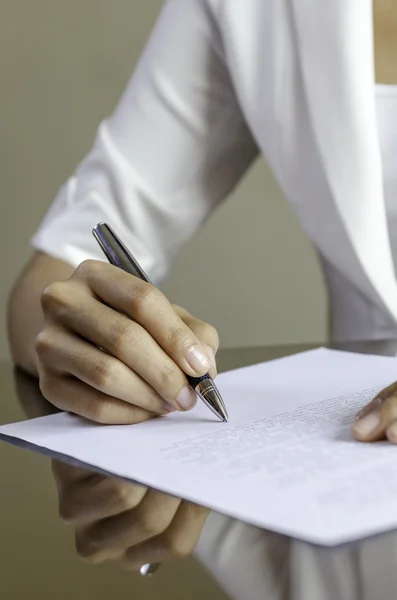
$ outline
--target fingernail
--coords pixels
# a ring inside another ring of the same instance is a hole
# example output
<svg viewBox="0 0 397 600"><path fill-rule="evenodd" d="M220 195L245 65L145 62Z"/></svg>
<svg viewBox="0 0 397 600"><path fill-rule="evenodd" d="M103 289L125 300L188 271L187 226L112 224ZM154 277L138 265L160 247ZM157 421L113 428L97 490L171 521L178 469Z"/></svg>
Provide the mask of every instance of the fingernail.
<svg viewBox="0 0 397 600"><path fill-rule="evenodd" d="M210 366L210 362L204 353L199 347L195 346L191 346L188 350L187 355L187 360L189 364L194 371L199 374L203 374L208 370Z"/></svg>
<svg viewBox="0 0 397 600"><path fill-rule="evenodd" d="M217 371L216 360L214 351L210 346L206 346L206 352L212 366L216 375Z"/></svg>
<svg viewBox="0 0 397 600"><path fill-rule="evenodd" d="M164 408L168 413L177 411L176 410L176 408L166 401L164 401Z"/></svg>
<svg viewBox="0 0 397 600"><path fill-rule="evenodd" d="M374 411L362 418L357 421L353 426L354 431L359 435L363 437L367 437L368 436L379 427L380 421L380 415L378 411Z"/></svg>
<svg viewBox="0 0 397 600"><path fill-rule="evenodd" d="M197 395L191 387L185 386L180 392L177 398L177 403L179 407L183 410L188 410L194 407L197 401Z"/></svg>

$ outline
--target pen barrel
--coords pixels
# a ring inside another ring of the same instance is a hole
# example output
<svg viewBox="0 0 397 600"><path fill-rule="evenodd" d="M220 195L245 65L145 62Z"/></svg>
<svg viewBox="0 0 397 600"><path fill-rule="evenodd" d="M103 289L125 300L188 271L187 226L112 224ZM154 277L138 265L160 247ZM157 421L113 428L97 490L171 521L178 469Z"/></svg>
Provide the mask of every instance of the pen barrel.
<svg viewBox="0 0 397 600"><path fill-rule="evenodd" d="M207 374L198 378L187 376L188 381L198 395L212 412L219 418L224 421L228 421L227 411L221 396L214 382L210 376Z"/></svg>
<svg viewBox="0 0 397 600"><path fill-rule="evenodd" d="M130 252L120 239L107 223L100 223L93 228L93 234L102 249L110 264L118 267L128 273L144 281L151 283L149 278Z"/></svg>
<svg viewBox="0 0 397 600"><path fill-rule="evenodd" d="M209 375L207 374L204 375L200 377L194 377L186 375L188 381L190 386L194 389L201 383L207 380L208 380L212 381Z"/></svg>

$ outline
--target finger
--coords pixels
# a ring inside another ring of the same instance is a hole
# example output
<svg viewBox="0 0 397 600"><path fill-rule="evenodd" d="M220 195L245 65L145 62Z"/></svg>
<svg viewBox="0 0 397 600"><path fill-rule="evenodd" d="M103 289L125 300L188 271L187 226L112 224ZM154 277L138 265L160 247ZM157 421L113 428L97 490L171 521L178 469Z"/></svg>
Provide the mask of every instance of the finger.
<svg viewBox="0 0 397 600"><path fill-rule="evenodd" d="M52 458L51 464L53 476L59 492L60 492L67 486L77 483L83 482L88 479L98 477L98 474L88 469L75 466L53 459Z"/></svg>
<svg viewBox="0 0 397 600"><path fill-rule="evenodd" d="M178 510L181 500L164 493L153 490L149 490L138 505L134 508L111 518L94 523L85 533L86 553L91 554L99 553L108 548L127 548L159 535L167 529L171 523Z"/></svg>
<svg viewBox="0 0 397 600"><path fill-rule="evenodd" d="M176 364L141 325L120 314L113 309L104 305L88 293L86 289L81 286L76 285L73 295L68 301L68 309L60 308L57 314L57 322L61 322L66 327L74 331L87 340L104 349L111 356L115 357L138 375L152 387L162 398L176 409L181 410L187 410L193 407L197 401L197 396L188 384L186 376ZM38 352L42 351L40 347L47 343L49 347L53 346L51 339L46 341L45 332L37 339L43 339L40 345L36 342ZM62 292L51 292L62 296Z"/></svg>
<svg viewBox="0 0 397 600"><path fill-rule="evenodd" d="M382 390L357 414L356 418L359 419L374 411L379 409L382 404L388 397L396 395L397 397L397 382L393 383Z"/></svg>
<svg viewBox="0 0 397 600"><path fill-rule="evenodd" d="M103 476L99 474L91 474L91 476L81 481L66 484L63 481L60 485L59 506L59 514L62 520L75 526L88 525L104 519L106 523L110 518L126 512L139 505L147 491L146 487L136 484L132 484L119 478Z"/></svg>
<svg viewBox="0 0 397 600"><path fill-rule="evenodd" d="M87 530L89 530L89 526L78 526L75 530L75 546L77 554L86 562L93 564L99 564L108 561L115 561L119 559L122 559L125 551L124 549L111 546L99 549L92 546L87 535Z"/></svg>
<svg viewBox="0 0 397 600"><path fill-rule="evenodd" d="M50 334L43 330L36 340L36 350L40 361L56 373L64 375L71 375L109 396L114 397L154 413L163 414L170 411L172 407L168 405L160 395L137 374L120 361L60 327L52 327Z"/></svg>
<svg viewBox="0 0 397 600"><path fill-rule="evenodd" d="M397 396L390 396L377 406L373 411L366 414L355 422L353 426L353 433L356 439L360 441L368 441L366 442L378 441L386 437L386 432L391 425L397 420Z"/></svg>
<svg viewBox="0 0 397 600"><path fill-rule="evenodd" d="M209 373L213 379L217 374L216 360L215 356L219 346L219 337L216 329L211 325L195 317L183 308L177 305L173 305L173 307L177 313L188 327L193 331L200 342L205 352L211 363L211 367Z"/></svg>
<svg viewBox="0 0 397 600"><path fill-rule="evenodd" d="M56 377L46 374L40 377L40 388L44 396L53 404L61 410L77 414L92 421L104 424L132 424L145 421L157 415L123 401L117 398L107 395L72 377Z"/></svg>
<svg viewBox="0 0 397 600"><path fill-rule="evenodd" d="M165 532L159 536L148 540L138 545L129 548L122 559L124 565L131 569L137 570L144 564L155 562L162 562L171 559L179 559L188 556L194 549L197 543L203 527L210 511L209 510L183 500L172 522Z"/></svg>
<svg viewBox="0 0 397 600"><path fill-rule="evenodd" d="M156 340L159 345L176 363L184 373L193 376L200 376L205 374L211 366L196 336L177 314L168 300L155 286L130 275L118 268L95 261L86 261L76 271L76 277L83 277L93 291L103 302L129 317L141 325Z"/></svg>

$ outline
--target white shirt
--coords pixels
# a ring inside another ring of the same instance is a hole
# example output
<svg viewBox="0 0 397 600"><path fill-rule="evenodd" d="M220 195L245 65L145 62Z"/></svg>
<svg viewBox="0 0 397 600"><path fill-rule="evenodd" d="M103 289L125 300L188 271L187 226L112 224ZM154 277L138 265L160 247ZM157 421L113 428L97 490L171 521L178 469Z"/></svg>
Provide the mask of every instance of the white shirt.
<svg viewBox="0 0 397 600"><path fill-rule="evenodd" d="M220 42L204 2L197 0L169 0L166 4L138 66L113 114L100 125L93 149L61 191L32 241L35 247L75 265L88 258L104 259L91 234L91 229L97 222L105 220L111 223L153 281L158 283L168 272L172 259L214 208L232 189L258 152L256 145L241 114L224 60Z"/></svg>
<svg viewBox="0 0 397 600"><path fill-rule="evenodd" d="M376 104L378 131L380 148L382 156L383 178L383 184L386 209L388 215L389 233L391 240L391 246L395 264L397 263L397 85L384 85L376 84Z"/></svg>
<svg viewBox="0 0 397 600"><path fill-rule="evenodd" d="M137 68L113 114L100 125L94 147L59 194L32 242L35 247L75 265L87 258L103 258L90 232L97 221L108 220L124 239L155 283L164 278L175 256L215 207L227 196L261 150L321 258L330 292L331 306L335 318L334 337L368 338L388 333L397 323L397 288L389 242L383 194L382 168L378 142L373 91L372 4L371 0L336 0L326 5L289 0L168 0Z"/></svg>
<svg viewBox="0 0 397 600"><path fill-rule="evenodd" d="M377 119L379 140L382 157L384 192L386 205L389 211L397 212L397 85L388 85L376 84L376 99Z"/></svg>

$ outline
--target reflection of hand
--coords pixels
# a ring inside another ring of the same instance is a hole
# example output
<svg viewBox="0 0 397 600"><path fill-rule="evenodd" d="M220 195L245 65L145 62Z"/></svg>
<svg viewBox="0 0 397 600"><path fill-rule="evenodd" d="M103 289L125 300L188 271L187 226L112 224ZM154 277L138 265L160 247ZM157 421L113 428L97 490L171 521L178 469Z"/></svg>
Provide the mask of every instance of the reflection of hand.
<svg viewBox="0 0 397 600"><path fill-rule="evenodd" d="M357 440L370 442L377 441L387 438L391 442L397 444L397 382L384 389L357 415L357 419L353 426L353 433Z"/></svg>
<svg viewBox="0 0 397 600"><path fill-rule="evenodd" d="M213 327L199 320L180 307L172 305L157 288L111 265L97 261L85 261L75 271L69 280L52 284L45 289L41 298L45 325L36 338L37 365L41 389L45 397L57 407L105 424L133 424L173 410L187 410L193 407L198 397L188 384L185 374L195 377L203 375L208 371L215 376L215 353L218 347L218 335Z"/></svg>
<svg viewBox="0 0 397 600"><path fill-rule="evenodd" d="M100 563L109 560L116 560L128 569L138 569L144 564L162 562L171 558L181 558L190 554L195 546L210 510L140 485L130 483L118 478L105 476L80 468L53 461L53 471L59 493L59 510L61 518L74 527L77 553L84 559L93 563Z"/></svg>

